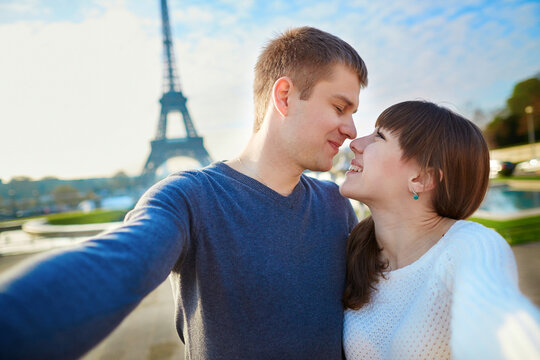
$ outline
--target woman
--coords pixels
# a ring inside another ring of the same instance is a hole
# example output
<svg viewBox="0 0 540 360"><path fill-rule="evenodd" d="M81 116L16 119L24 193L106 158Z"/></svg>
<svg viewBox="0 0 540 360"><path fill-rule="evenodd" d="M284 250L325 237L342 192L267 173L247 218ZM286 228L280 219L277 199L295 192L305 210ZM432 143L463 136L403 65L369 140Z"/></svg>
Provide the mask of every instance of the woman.
<svg viewBox="0 0 540 360"><path fill-rule="evenodd" d="M489 153L481 132L473 123L446 109L428 102L410 101L397 104L384 111L379 117L373 134L353 141L350 146L355 155L341 189L343 195L361 201L369 207L371 214L354 229L349 238L347 248L347 281L345 293L344 348L347 359L426 359L459 358L482 359L512 358L521 359L540 357L540 316L538 310L519 292L515 261L510 247L497 233L478 224L464 220L478 208L488 187Z"/></svg>

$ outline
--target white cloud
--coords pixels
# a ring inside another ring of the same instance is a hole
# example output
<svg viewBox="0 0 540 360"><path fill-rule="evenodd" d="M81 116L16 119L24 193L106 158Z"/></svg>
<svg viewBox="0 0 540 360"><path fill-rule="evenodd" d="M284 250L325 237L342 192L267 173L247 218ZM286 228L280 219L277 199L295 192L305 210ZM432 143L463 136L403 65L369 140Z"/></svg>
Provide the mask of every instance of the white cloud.
<svg viewBox="0 0 540 360"><path fill-rule="evenodd" d="M141 170L149 151L149 142L155 135L158 119L162 77L162 54L161 33L157 31L146 32L145 27L162 25L138 17L118 6L110 6L103 12L93 14L81 23L62 22L49 24L25 22L0 26L0 45L2 53L10 54L0 58L0 76L8 86L0 86L0 97L5 104L0 109L1 128L0 137L0 162L3 168L0 179L22 174L37 177L49 174L65 177L79 177L109 175L122 168L135 175ZM252 69L261 39L233 36L225 34L221 37L185 36L175 39L178 72L193 120L200 135L204 136L206 147L215 159L232 158L243 146L251 129L252 107L251 93ZM179 116L170 120L169 136L182 133Z"/></svg>
<svg viewBox="0 0 540 360"><path fill-rule="evenodd" d="M20 23L0 26L0 42L3 54L10 54L0 58L0 77L5 85L0 87L0 97L4 103L0 110L2 129L0 136L0 149L3 177L19 174L39 176L53 172L60 176L71 177L109 174L138 158L141 163L147 150L144 146L154 132L156 111L155 100L158 94L160 77L159 39L146 37L134 16L124 10L112 9L97 18L90 18L79 24L64 22L48 24L40 23Z"/></svg>
<svg viewBox="0 0 540 360"><path fill-rule="evenodd" d="M7 14L11 13L18 14L28 14L26 15L33 14L31 15L37 14L50 13L50 9L40 6L41 0L18 0L20 1L4 2L0 2L0 13Z"/></svg>
<svg viewBox="0 0 540 360"><path fill-rule="evenodd" d="M289 9L269 18L250 19L255 3L250 1L236 5L227 0L224 6L190 5L185 9L170 9L172 23L180 25L181 34L173 30L178 72L193 120L209 151L217 160L235 157L247 140L252 122L252 70L261 47L271 38L288 27L309 24L331 32L350 42L365 60L369 70L370 86L361 93L358 113L355 117L360 134L370 131L377 115L386 107L398 101L420 98L441 102L468 115L478 106L488 110L504 102L514 83L538 72L538 35L531 34L531 29L539 29L531 5L507 5L502 13L495 4L475 9L473 0L466 3L472 8L462 12L464 2L457 4L441 1L412 3L363 1L346 13L333 14L334 4L306 2L305 6L316 10L293 12ZM154 137L157 125L162 74L160 21L151 17L136 16L125 9L124 1L103 3L100 11L87 11L85 20L79 23L62 22L56 23L28 22L0 25L0 97L1 105L0 160L3 178L18 174L37 176L52 174L65 177L109 175L122 168L134 173L140 170L148 154L150 139ZM172 133L181 131L180 119L172 120Z"/></svg>
<svg viewBox="0 0 540 360"><path fill-rule="evenodd" d="M338 2L334 1L332 2L324 2L317 4L312 5L304 8L300 11L300 17L307 17L313 19L318 19L322 18L336 14L338 7Z"/></svg>
<svg viewBox="0 0 540 360"><path fill-rule="evenodd" d="M254 0L219 0L219 2L227 5L232 7L233 8L235 12L248 12L253 8L254 4Z"/></svg>
<svg viewBox="0 0 540 360"><path fill-rule="evenodd" d="M351 12L331 30L352 43L366 62L369 70L370 86L361 94L357 125L361 131L368 131L377 116L384 108L398 101L421 98L445 104L470 117L475 107L481 107L489 111L492 107L503 106L513 84L538 72L538 63L530 60L539 56L538 42L527 33L527 27L522 26L521 19L531 18L523 12L529 5L505 9L505 15L495 12L496 4L490 7L463 12L456 17L457 7L446 8L429 16L421 17L411 24L397 20L402 17L388 15L408 10L401 5L381 7L381 3L364 4L359 14ZM530 59L524 59L523 54L530 54Z"/></svg>
<svg viewBox="0 0 540 360"><path fill-rule="evenodd" d="M281 0L275 0L268 4L268 6L269 8L275 11L285 11L289 9L290 5L291 4L287 1Z"/></svg>
<svg viewBox="0 0 540 360"><path fill-rule="evenodd" d="M208 23L215 21L215 13L208 7L205 8L197 6L189 6L184 9L175 9L173 12L169 11L171 19L169 20L175 23L181 23L185 24L189 26L207 26Z"/></svg>

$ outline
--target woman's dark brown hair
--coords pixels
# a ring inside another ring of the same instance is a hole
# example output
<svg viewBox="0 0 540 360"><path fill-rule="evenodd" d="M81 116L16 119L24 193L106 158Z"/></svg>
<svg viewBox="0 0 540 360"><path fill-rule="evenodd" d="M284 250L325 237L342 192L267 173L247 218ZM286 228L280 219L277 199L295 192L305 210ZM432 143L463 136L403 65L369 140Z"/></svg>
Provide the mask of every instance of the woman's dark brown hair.
<svg viewBox="0 0 540 360"><path fill-rule="evenodd" d="M454 219L464 219L470 216L480 205L486 193L489 181L489 154L487 145L479 128L468 120L445 108L429 102L417 101L407 101L389 107L377 119L376 126L387 130L398 137L404 160L414 159L420 166L422 170L431 171L435 174L443 173L435 185L432 207L438 215ZM380 249L377 243L373 219L369 217L359 223L350 234L347 245L347 253L346 286L344 296L345 308L358 309L369 302L371 293L386 267L380 258Z"/></svg>

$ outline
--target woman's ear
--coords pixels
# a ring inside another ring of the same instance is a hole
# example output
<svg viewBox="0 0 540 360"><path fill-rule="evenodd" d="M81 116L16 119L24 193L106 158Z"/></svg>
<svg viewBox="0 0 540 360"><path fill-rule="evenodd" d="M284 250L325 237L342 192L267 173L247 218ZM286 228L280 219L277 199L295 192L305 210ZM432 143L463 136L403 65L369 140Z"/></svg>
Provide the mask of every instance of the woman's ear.
<svg viewBox="0 0 540 360"><path fill-rule="evenodd" d="M417 175L410 178L409 181L409 190L412 192L419 193L428 191L433 190L436 186L437 182L442 180L443 176L442 170L439 170L437 175L435 169L431 168L426 168L428 169L421 170Z"/></svg>
<svg viewBox="0 0 540 360"><path fill-rule="evenodd" d="M272 91L272 100L275 108L282 117L287 117L289 110L289 98L293 87L291 79L288 77L282 77L275 81Z"/></svg>

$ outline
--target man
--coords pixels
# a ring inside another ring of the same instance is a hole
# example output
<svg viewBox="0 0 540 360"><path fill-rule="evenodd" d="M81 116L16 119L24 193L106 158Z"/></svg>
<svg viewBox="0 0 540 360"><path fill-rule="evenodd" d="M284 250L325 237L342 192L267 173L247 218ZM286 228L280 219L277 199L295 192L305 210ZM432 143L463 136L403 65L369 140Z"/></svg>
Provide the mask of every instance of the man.
<svg viewBox="0 0 540 360"><path fill-rule="evenodd" d="M333 158L345 139L357 136L351 114L357 110L359 90L368 83L365 64L352 47L337 37L313 28L304 27L290 30L269 43L257 61L254 84L255 116L254 131L244 151L235 160L214 164L199 171L187 171L170 176L150 189L128 215L122 228L26 268L0 285L1 332L0 357L13 358L51 357L67 358L80 356L113 330L126 315L170 274L175 298L177 330L186 347L186 359L342 359L341 337L343 308L341 300L344 282L346 236L357 221L351 206L339 193L335 184L315 180L302 175L303 170L325 171L331 168Z"/></svg>

